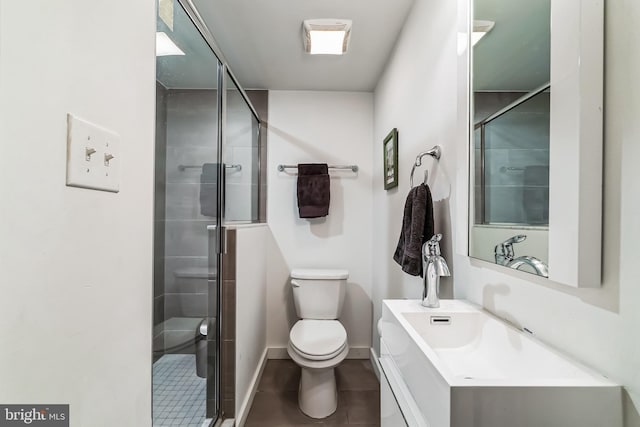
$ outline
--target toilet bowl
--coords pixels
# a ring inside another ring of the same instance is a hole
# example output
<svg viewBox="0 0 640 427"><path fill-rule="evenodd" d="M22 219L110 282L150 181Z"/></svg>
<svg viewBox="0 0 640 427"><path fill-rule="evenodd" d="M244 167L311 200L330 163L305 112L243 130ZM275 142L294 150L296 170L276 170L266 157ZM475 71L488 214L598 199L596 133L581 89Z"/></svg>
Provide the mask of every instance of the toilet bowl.
<svg viewBox="0 0 640 427"><path fill-rule="evenodd" d="M341 323L336 320L299 320L291 330L288 348L288 352L293 361L302 368L299 390L299 407L304 413L313 418L324 418L332 414L337 409L337 389L335 379L334 367L345 359L349 350L346 332Z"/></svg>
<svg viewBox="0 0 640 427"><path fill-rule="evenodd" d="M349 350L345 328L337 319L341 311L344 299L346 281L349 273L345 270L310 270L296 269L291 272L294 301L299 319L289 333L288 353L292 360L302 368L298 397L299 406L303 413L313 418L324 418L332 414L337 408L338 399L334 368L346 358Z"/></svg>

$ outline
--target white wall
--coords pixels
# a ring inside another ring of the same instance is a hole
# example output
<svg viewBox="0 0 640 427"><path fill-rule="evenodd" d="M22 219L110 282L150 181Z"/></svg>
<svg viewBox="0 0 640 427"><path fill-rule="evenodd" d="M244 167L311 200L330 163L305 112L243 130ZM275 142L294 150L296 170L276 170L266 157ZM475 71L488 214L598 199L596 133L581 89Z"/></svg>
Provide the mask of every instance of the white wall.
<svg viewBox="0 0 640 427"><path fill-rule="evenodd" d="M236 226L236 359L235 363L236 375L235 389L236 397L235 401L237 418L243 419L249 413L253 383L261 367L261 361L263 354L266 350L266 335L267 313L266 300L267 278L267 257L266 244L269 231L266 225Z"/></svg>
<svg viewBox="0 0 640 427"><path fill-rule="evenodd" d="M268 244L269 264L268 315L268 346L273 347L286 347L290 328L297 320L293 306L291 289L288 281L290 269L298 267L345 268L350 272L346 300L341 319L347 331L349 344L353 347L370 347L372 307L370 296L371 284L371 244L372 240L371 185L372 176L371 147L373 123L372 93L269 91L268 194L268 222L273 236ZM295 171L283 173L277 171L277 164L296 164L305 162L326 162L330 164L357 164L360 168L357 174L350 171L331 171L331 201L329 215L323 219L308 220L298 218Z"/></svg>
<svg viewBox="0 0 640 427"><path fill-rule="evenodd" d="M152 217L153 213L154 93L155 12L153 0L96 2L80 0L43 1L3 0L0 4L0 196L2 203L0 218L0 290L0 334L3 343L0 353L0 401L4 403L70 403L72 426L151 426ZM65 187L66 137L66 117L67 111L119 133L121 138L120 192L116 194Z"/></svg>
<svg viewBox="0 0 640 427"><path fill-rule="evenodd" d="M640 202L637 197L640 175L635 164L640 152L637 140L640 136L640 125L636 119L640 112L640 85L635 77L640 73L640 32L636 29L640 18L640 2L606 0L606 52L604 230L603 254L604 286L600 289L574 289L516 272L507 274L499 268L477 263L454 253L464 252L466 248L450 248L457 243L456 233L466 232L466 224L457 223L459 217L455 212L456 196L467 197L454 191L466 187L466 183L456 181L456 171L466 166L455 162L461 150L466 150L466 141L459 137L456 121L456 3L417 0L391 61L375 93L375 139L380 140L390 127L397 126L400 131L401 193L389 195L380 189L381 182L374 178L374 307L379 308L381 299L391 297L418 297L420 286L416 280L401 275L391 259L399 222L412 155L438 141L444 147L440 174L452 178L451 212L447 201L436 212L436 229L445 232L446 256L452 266L456 298L467 298L512 321L533 330L540 339L556 347L622 383L626 390L626 426L640 426L640 347L638 339L640 327L640 289L636 267L640 253L637 242L640 238ZM381 162L374 145L375 169ZM450 227L454 215L457 222Z"/></svg>
<svg viewBox="0 0 640 427"><path fill-rule="evenodd" d="M372 248L374 321L381 317L381 300L385 298L419 298L422 294L422 278L405 275L392 259L401 229L403 208L409 189L409 173L417 155L437 144L442 146L442 157L439 163L428 157L415 175L421 179L425 168L429 169L429 182L435 202L435 231L444 235L442 249L446 260L451 261L451 238L450 197L456 170L455 153L456 85L456 6L455 2L418 0L408 18L387 68L375 90L374 139L373 147L374 171L382 167L381 141L392 128L397 127L399 132L399 187L384 192L382 177L373 175L373 244ZM451 295L453 281L449 278L442 278L442 294ZM377 332L374 328L374 349L379 347Z"/></svg>

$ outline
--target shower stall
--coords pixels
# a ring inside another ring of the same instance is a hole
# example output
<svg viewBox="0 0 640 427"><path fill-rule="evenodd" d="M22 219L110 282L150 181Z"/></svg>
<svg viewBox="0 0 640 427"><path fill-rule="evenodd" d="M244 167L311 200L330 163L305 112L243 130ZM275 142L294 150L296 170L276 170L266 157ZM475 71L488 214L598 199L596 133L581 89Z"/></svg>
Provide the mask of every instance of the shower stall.
<svg viewBox="0 0 640 427"><path fill-rule="evenodd" d="M528 92L491 91L474 93L474 128L471 158L471 189L474 196L471 200L469 250L473 257L503 265L510 264L510 259L519 258L526 261L526 265L515 262L512 267L542 276L547 275L548 251L550 138L550 103L551 95L549 83Z"/></svg>
<svg viewBox="0 0 640 427"><path fill-rule="evenodd" d="M477 113L482 117L482 112L496 103L496 95L506 99L510 96L515 97L514 101L476 122L474 128L474 152L475 168L474 193L476 197L475 210L475 224L497 225L548 226L549 212L550 86L546 84L526 94L514 93L474 93Z"/></svg>
<svg viewBox="0 0 640 427"><path fill-rule="evenodd" d="M261 131L258 115L247 95L238 85L208 30L188 0L160 0L157 24L154 261L153 376L153 426L208 426L225 417L221 382L226 369L233 369L233 363L224 363L223 340L223 323L235 313L225 311L221 289L226 225L231 222L259 222L263 213L260 207Z"/></svg>

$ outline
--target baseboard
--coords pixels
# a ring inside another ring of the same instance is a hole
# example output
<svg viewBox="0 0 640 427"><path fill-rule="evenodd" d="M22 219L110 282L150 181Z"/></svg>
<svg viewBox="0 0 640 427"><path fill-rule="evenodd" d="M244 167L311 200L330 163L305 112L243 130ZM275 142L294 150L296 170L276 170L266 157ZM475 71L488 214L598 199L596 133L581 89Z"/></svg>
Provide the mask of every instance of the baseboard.
<svg viewBox="0 0 640 427"><path fill-rule="evenodd" d="M270 349L265 348L262 355L258 366L251 381L251 387L249 392L245 397L243 402L239 409L235 419L237 427L243 427L253 403L258 387L261 378L268 358L268 353Z"/></svg>
<svg viewBox="0 0 640 427"><path fill-rule="evenodd" d="M346 358L349 359L370 359L370 347L350 347L348 354ZM290 359L286 347L269 347L267 351L267 359Z"/></svg>
<svg viewBox="0 0 640 427"><path fill-rule="evenodd" d="M289 355L288 355L286 347L269 347L267 350L267 358L270 360L286 359L290 359Z"/></svg>
<svg viewBox="0 0 640 427"><path fill-rule="evenodd" d="M349 352L347 356L347 359L368 359L369 357L370 347L366 346L368 347L350 347Z"/></svg>
<svg viewBox="0 0 640 427"><path fill-rule="evenodd" d="M379 358L375 351L376 350L372 347L370 350L370 359L373 369L374 373L376 376L379 382L380 382L380 373L381 369L379 361Z"/></svg>

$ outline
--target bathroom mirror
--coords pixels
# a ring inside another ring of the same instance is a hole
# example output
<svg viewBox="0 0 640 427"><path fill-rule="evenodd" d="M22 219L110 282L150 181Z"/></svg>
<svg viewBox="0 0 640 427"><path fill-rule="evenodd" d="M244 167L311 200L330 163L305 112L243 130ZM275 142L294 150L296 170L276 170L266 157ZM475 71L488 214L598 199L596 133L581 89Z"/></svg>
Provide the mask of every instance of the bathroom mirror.
<svg viewBox="0 0 640 427"><path fill-rule="evenodd" d="M469 256L506 268L515 269L577 287L600 286L602 153L603 6L601 1L585 2L561 0L471 0L469 23L469 120L470 124L469 201Z"/></svg>

